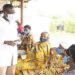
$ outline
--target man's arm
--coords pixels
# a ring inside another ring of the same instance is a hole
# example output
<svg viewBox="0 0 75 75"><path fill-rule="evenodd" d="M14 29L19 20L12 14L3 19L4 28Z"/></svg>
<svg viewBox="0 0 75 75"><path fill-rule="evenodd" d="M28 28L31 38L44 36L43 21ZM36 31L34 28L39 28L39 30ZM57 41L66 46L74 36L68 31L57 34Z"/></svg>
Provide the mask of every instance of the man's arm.
<svg viewBox="0 0 75 75"><path fill-rule="evenodd" d="M12 46L15 46L15 42L13 41L4 41L4 45L5 44Z"/></svg>

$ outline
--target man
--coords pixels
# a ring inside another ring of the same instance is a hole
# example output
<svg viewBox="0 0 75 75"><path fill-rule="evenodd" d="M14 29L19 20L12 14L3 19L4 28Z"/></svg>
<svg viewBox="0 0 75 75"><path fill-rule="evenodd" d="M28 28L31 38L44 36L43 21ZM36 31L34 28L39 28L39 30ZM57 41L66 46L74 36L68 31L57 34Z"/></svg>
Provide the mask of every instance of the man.
<svg viewBox="0 0 75 75"><path fill-rule="evenodd" d="M10 4L5 4L3 7L3 11L4 13L2 17L0 19L0 75L15 75L15 65L17 62L17 47L15 43L15 42L17 39L17 26L15 22L12 17L13 13L14 15L14 10L12 5Z"/></svg>

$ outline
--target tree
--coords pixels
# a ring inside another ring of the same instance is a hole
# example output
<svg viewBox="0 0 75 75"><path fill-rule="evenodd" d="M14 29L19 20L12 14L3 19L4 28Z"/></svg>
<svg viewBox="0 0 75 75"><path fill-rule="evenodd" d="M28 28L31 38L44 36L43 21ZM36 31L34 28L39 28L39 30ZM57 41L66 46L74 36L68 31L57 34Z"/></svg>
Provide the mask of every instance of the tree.
<svg viewBox="0 0 75 75"><path fill-rule="evenodd" d="M51 32L55 32L58 31L58 27L59 25L63 25L63 21L61 16L52 16L51 20L52 18L50 25L50 30ZM60 29L60 31L61 31L61 30Z"/></svg>
<svg viewBox="0 0 75 75"><path fill-rule="evenodd" d="M66 32L75 33L75 20L68 20L67 22L66 20L65 26L65 30Z"/></svg>

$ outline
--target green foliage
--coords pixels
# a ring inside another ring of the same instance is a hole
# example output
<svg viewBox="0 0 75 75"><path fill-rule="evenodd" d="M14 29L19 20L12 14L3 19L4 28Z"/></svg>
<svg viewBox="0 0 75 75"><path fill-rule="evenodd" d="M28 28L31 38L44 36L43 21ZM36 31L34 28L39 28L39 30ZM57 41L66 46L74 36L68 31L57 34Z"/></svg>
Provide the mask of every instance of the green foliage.
<svg viewBox="0 0 75 75"><path fill-rule="evenodd" d="M53 32L57 32L58 30L57 31L57 26L63 23L63 21L61 17L62 16L52 16L52 19L50 25L50 31Z"/></svg>
<svg viewBox="0 0 75 75"><path fill-rule="evenodd" d="M61 17L54 16L53 15L52 20L50 24L50 31L53 32L57 32L58 30L57 31L57 26L63 23L64 25L64 31L67 32L71 33L75 33L75 17L72 15L73 16L69 15L69 16L64 22L62 18L61 20ZM61 32L61 31L60 30L60 32Z"/></svg>
<svg viewBox="0 0 75 75"><path fill-rule="evenodd" d="M65 30L66 32L75 33L75 22L72 20L70 20L66 22L65 25Z"/></svg>

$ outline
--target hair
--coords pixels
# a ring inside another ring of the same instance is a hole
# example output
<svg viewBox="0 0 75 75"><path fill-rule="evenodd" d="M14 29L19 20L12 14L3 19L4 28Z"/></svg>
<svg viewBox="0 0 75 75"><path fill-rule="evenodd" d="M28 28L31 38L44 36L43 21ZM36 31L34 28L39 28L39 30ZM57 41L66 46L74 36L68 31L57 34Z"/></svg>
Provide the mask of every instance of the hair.
<svg viewBox="0 0 75 75"><path fill-rule="evenodd" d="M4 11L0 11L0 14L4 13L2 12Z"/></svg>
<svg viewBox="0 0 75 75"><path fill-rule="evenodd" d="M47 34L49 33L45 31L40 34Z"/></svg>
<svg viewBox="0 0 75 75"><path fill-rule="evenodd" d="M25 25L24 28L27 28L31 30L31 26L29 25Z"/></svg>
<svg viewBox="0 0 75 75"><path fill-rule="evenodd" d="M67 50L67 55L71 57L75 63L75 44L71 45Z"/></svg>
<svg viewBox="0 0 75 75"><path fill-rule="evenodd" d="M13 6L12 4L5 4L3 7L3 11L5 11L10 8L11 8L12 10Z"/></svg>

